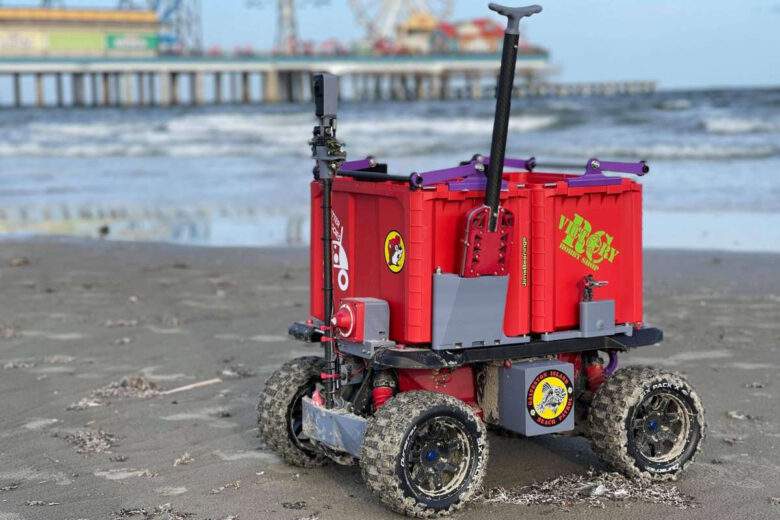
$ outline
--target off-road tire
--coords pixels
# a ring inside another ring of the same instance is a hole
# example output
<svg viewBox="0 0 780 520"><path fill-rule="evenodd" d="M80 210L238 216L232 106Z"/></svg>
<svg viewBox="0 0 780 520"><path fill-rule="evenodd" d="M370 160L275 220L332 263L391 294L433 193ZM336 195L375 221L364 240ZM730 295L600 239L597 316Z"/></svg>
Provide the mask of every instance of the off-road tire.
<svg viewBox="0 0 780 520"><path fill-rule="evenodd" d="M290 418L293 408L302 395L314 387L324 369L324 360L318 357L311 356L297 358L286 363L271 375L259 397L257 408L259 433L263 442L291 465L302 467L318 467L327 463L328 459L313 446L297 440L291 429Z"/></svg>
<svg viewBox="0 0 780 520"><path fill-rule="evenodd" d="M601 386L595 395L588 416L587 433L594 451L604 461L615 469L631 477L658 480L674 480L695 458L705 437L706 429L703 406L696 392L684 377L674 372L667 372L648 367L628 367L618 371ZM685 407L688 418L687 434L683 436L679 455L668 461L655 462L643 456L634 439L630 424L638 405L658 392L673 393Z"/></svg>
<svg viewBox="0 0 780 520"><path fill-rule="evenodd" d="M400 393L385 404L369 419L360 458L361 473L367 486L382 502L395 511L410 516L421 518L447 515L459 510L480 490L485 474L488 459L489 449L485 426L470 407L456 398L435 392L415 391ZM435 417L458 420L468 437L470 454L464 479L457 489L443 497L435 498L422 494L410 484L404 468L405 452L411 449L412 440L418 427Z"/></svg>

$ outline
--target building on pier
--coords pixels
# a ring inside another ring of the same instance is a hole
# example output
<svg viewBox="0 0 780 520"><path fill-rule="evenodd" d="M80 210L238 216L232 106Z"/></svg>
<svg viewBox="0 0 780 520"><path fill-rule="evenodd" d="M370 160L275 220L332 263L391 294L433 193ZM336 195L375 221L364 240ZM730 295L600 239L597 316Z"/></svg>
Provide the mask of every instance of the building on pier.
<svg viewBox="0 0 780 520"><path fill-rule="evenodd" d="M156 13L151 11L108 10L96 9L17 8L0 8L0 56L34 57L151 57L157 54L160 24Z"/></svg>
<svg viewBox="0 0 780 520"><path fill-rule="evenodd" d="M416 12L396 27L396 38L392 41L380 41L381 47L375 50L384 54L444 54L499 53L502 47L505 26L490 18L480 18L469 20L452 22L440 20L426 12ZM519 48L519 54L547 55L547 51L540 47L532 45L525 38L521 37Z"/></svg>

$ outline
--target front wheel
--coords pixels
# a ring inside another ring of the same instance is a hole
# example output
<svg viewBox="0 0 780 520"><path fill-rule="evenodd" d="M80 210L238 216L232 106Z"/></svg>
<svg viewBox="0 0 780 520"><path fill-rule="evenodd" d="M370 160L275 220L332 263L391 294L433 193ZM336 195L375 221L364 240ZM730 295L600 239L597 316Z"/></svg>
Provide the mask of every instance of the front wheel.
<svg viewBox="0 0 780 520"><path fill-rule="evenodd" d="M311 396L324 368L323 358L309 356L295 359L286 363L271 375L259 397L257 408L259 432L262 440L289 464L302 467L314 467L324 465L328 460L309 440L302 432L302 400L304 396Z"/></svg>
<svg viewBox="0 0 780 520"><path fill-rule="evenodd" d="M461 401L450 396L434 392L414 391L399 394L384 405L369 419L360 459L361 473L369 489L390 508L403 514L422 518L449 514L462 508L482 486L488 458L488 442L484 425L471 408Z"/></svg>
<svg viewBox="0 0 780 520"><path fill-rule="evenodd" d="M672 480L694 459L705 436L704 411L700 399L689 383L679 374L642 367L630 367L617 371L596 393L589 412L588 429L593 449L603 460L621 472L634 477L648 477L658 480Z"/></svg>

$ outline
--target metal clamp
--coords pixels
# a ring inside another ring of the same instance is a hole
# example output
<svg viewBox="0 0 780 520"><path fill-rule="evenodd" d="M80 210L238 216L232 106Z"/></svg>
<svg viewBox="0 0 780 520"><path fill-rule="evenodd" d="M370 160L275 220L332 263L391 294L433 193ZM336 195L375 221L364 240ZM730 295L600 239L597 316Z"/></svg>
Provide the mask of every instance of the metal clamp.
<svg viewBox="0 0 780 520"><path fill-rule="evenodd" d="M596 288L604 287L608 285L608 281L600 281L595 279L592 274L590 274L583 278L583 294L582 301L589 302L593 300L593 289Z"/></svg>

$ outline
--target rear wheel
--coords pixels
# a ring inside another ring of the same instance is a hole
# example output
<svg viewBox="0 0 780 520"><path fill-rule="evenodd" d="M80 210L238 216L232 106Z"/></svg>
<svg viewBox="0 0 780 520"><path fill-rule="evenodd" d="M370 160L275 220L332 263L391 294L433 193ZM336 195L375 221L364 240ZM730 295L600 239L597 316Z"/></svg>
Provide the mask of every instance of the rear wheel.
<svg viewBox="0 0 780 520"><path fill-rule="evenodd" d="M704 410L699 398L689 383L679 374L641 367L630 367L616 372L596 393L589 413L588 428L594 451L616 469L631 476L667 480L676 478L686 465L694 460L705 434Z"/></svg>
<svg viewBox="0 0 780 520"><path fill-rule="evenodd" d="M259 433L265 444L279 454L289 464L302 467L314 467L324 465L328 459L302 434L302 400L304 396L310 396L314 390L321 373L324 369L324 362L322 358L310 356L298 358L286 363L271 375L260 395L257 408Z"/></svg>
<svg viewBox="0 0 780 520"><path fill-rule="evenodd" d="M482 485L488 457L488 443L484 425L471 408L459 400L447 395L431 392L416 391L402 393L390 400L369 420L360 459L361 471L367 486L391 509L410 516L425 517L445 515L461 509L474 495Z"/></svg>

